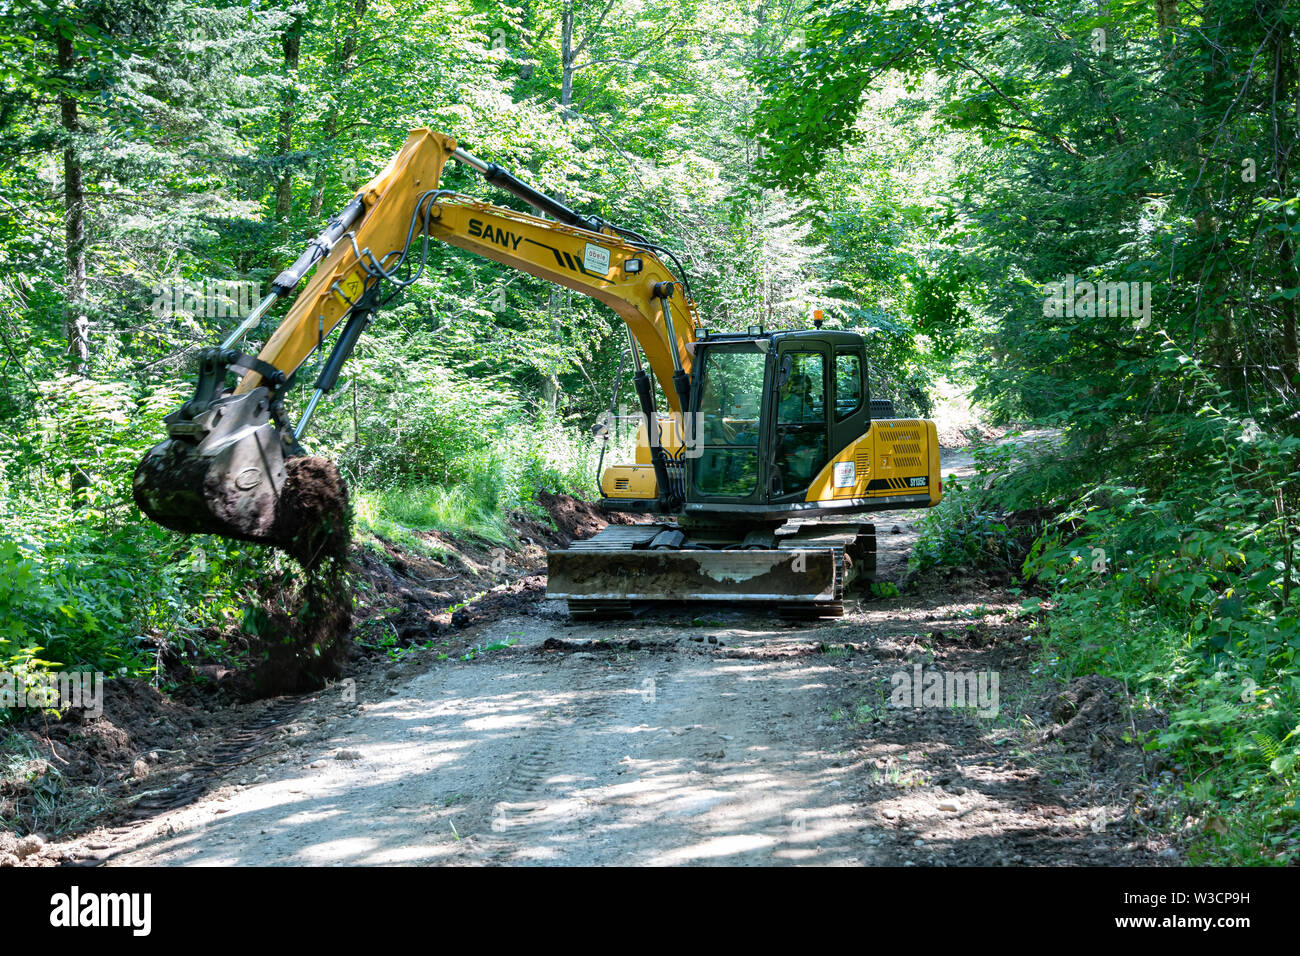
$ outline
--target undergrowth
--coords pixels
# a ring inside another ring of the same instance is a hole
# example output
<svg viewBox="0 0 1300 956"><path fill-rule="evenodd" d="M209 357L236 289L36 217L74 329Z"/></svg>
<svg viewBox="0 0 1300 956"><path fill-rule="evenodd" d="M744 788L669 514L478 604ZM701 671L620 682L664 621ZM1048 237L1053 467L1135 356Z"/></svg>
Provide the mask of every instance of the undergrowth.
<svg viewBox="0 0 1300 956"><path fill-rule="evenodd" d="M167 645L183 647L185 659L209 657L239 663L268 599L263 584L288 572L291 562L267 548L213 537L176 535L149 522L131 501L130 480L137 461L166 433L162 418L184 399L184 386L153 390L69 377L52 384L27 430L0 435L0 672L22 683L54 670L84 669L166 683L161 663ZM535 498L541 493L589 491L595 462L591 441L571 426L546 418L536 421L509 392L480 393L461 382L405 402L395 428L364 447L350 445L326 416L313 452L333 455L348 466L359 533L437 555L438 546L420 533L433 531L498 544L511 544L510 517L516 514L545 517ZM21 718L23 709L0 706L0 724ZM451 416L433 406L454 391L457 396Z"/></svg>
<svg viewBox="0 0 1300 956"><path fill-rule="evenodd" d="M974 480L945 483L945 501L925 519L913 566L1003 566L1014 553L1017 514L1043 521L1016 571L1044 596L1026 601L1025 612L1044 610L1036 627L1043 666L1062 682L1083 674L1103 674L1124 681L1138 705L1160 718L1142 743L1169 771L1155 780L1164 812L1163 827L1183 834L1184 848L1193 863L1290 864L1300 860L1300 653L1294 554L1300 438L1268 433L1236 414L1191 363L1185 363L1189 391L1195 388L1203 403L1192 413L1153 418L1127 439L1141 441L1146 454L1133 465L1132 448L1100 443L1083 429L1067 429L1059 444L984 455Z"/></svg>

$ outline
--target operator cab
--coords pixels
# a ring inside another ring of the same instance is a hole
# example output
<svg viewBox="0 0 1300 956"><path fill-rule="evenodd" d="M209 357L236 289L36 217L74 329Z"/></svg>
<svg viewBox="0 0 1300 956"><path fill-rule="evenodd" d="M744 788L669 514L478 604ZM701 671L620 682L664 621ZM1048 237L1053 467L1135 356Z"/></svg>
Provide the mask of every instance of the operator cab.
<svg viewBox="0 0 1300 956"><path fill-rule="evenodd" d="M862 337L853 332L816 330L759 334L712 334L695 344L692 406L697 410L694 448L685 449L686 502L709 505L768 506L803 502L814 479L836 453L867 431L870 421L866 358Z"/></svg>
<svg viewBox="0 0 1300 956"><path fill-rule="evenodd" d="M652 448L644 422L639 430L635 464L609 466L601 473L602 505L612 510L668 514L728 521L745 515L774 520L802 512L883 510L934 506L942 495L937 433L933 422L895 418L890 400L871 401L864 340L857 333L817 329L785 332L705 334L689 345L693 357L685 435L676 416L658 416L661 445ZM662 469L668 492L663 495L655 469Z"/></svg>

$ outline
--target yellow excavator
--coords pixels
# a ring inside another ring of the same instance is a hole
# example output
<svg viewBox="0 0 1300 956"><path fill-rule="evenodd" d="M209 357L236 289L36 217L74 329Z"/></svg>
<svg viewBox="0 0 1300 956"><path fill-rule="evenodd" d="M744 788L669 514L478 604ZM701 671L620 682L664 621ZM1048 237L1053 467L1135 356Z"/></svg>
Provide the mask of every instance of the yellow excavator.
<svg viewBox="0 0 1300 956"><path fill-rule="evenodd" d="M634 462L606 467L599 476L603 508L655 516L640 523L610 525L595 536L548 554L548 597L565 599L574 617L621 616L643 601L758 601L793 615L839 615L851 580L875 576L875 528L858 517L865 512L937 505L942 494L936 426L928 420L894 419L890 402L870 399L867 354L860 334L822 329L715 332L703 327L682 266L670 251L625 228L575 210L464 150L450 136L421 127L273 283L271 291L219 346L202 352L195 396L166 418L168 437L149 452L134 474L134 498L145 513L166 528L278 545L310 567L324 544L319 488L304 488L299 467L312 461L299 443L321 398L329 392L376 309L420 275L430 237L588 295L612 308L626 323L640 422ZM439 188L446 161L456 160L538 211L533 216ZM297 373L333 339L309 401L293 426L284 404ZM237 347L281 298L294 297L285 317L256 357Z"/></svg>

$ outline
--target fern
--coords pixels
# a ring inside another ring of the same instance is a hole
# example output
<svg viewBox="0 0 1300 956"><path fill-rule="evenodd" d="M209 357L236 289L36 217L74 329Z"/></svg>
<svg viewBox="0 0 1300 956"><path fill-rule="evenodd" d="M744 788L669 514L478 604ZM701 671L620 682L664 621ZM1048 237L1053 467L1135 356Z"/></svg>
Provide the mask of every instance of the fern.
<svg viewBox="0 0 1300 956"><path fill-rule="evenodd" d="M1265 761L1269 763L1279 758L1282 754L1282 743L1270 733L1262 731L1257 731L1252 734L1264 755Z"/></svg>

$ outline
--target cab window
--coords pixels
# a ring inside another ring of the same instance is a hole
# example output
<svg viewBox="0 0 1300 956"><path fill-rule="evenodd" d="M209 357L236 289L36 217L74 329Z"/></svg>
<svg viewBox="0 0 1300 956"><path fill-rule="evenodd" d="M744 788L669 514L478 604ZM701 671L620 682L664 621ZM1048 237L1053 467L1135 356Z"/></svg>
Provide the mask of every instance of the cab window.
<svg viewBox="0 0 1300 956"><path fill-rule="evenodd" d="M699 493L712 496L747 497L756 492L758 479L760 407L765 370L765 356L755 346L714 346L707 349L701 371L700 430L701 453L694 465L695 484Z"/></svg>
<svg viewBox="0 0 1300 956"><path fill-rule="evenodd" d="M862 354L855 352L841 352L836 355L836 421L843 421L857 412L862 408L864 396L863 379L863 363Z"/></svg>

